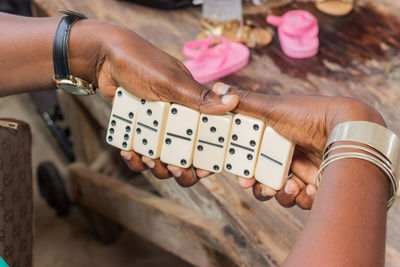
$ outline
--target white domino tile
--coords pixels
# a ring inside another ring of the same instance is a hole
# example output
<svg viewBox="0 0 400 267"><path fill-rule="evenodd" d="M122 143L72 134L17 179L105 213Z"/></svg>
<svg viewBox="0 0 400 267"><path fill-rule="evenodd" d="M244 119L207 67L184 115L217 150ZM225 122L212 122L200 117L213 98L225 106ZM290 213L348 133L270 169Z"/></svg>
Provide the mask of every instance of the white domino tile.
<svg viewBox="0 0 400 267"><path fill-rule="evenodd" d="M106 139L107 143L120 149L128 151L132 149L134 135L134 131L136 119L136 115L139 104L140 103L138 98L131 94L121 87L119 87L116 92L110 117L109 124L107 131Z"/></svg>
<svg viewBox="0 0 400 267"><path fill-rule="evenodd" d="M275 190L280 190L287 180L295 145L291 141L280 135L271 128L268 125L264 133L256 167L255 176L256 180Z"/></svg>
<svg viewBox="0 0 400 267"><path fill-rule="evenodd" d="M163 141L160 158L162 162L184 168L191 166L193 158L193 151L197 130L200 113L184 106L176 104L172 104L169 110L166 128Z"/></svg>
<svg viewBox="0 0 400 267"><path fill-rule="evenodd" d="M263 121L247 116L239 114L236 114L233 119L232 125L225 162L225 170L233 174L247 178L253 178L258 153L265 124Z"/></svg>
<svg viewBox="0 0 400 267"><path fill-rule="evenodd" d="M138 153L146 156L153 159L159 158L161 152L162 140L164 133L165 128L170 104L166 102L154 102L141 99L137 113L137 119L136 123L135 136L133 146L133 150Z"/></svg>
<svg viewBox="0 0 400 267"><path fill-rule="evenodd" d="M221 172L223 169L228 140L232 121L232 115L223 115L219 116L213 115L201 114L199 124L194 153L193 166L197 168L206 170L217 173Z"/></svg>

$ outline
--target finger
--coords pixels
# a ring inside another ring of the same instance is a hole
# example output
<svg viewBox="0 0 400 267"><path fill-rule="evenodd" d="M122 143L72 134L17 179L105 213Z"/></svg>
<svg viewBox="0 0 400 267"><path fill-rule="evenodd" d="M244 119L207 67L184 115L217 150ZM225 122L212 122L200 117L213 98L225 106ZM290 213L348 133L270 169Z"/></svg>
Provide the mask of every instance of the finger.
<svg viewBox="0 0 400 267"><path fill-rule="evenodd" d="M293 173L298 177L306 184L315 184L315 179L318 171L318 167L314 165L311 161L304 157L298 156L294 156L290 167Z"/></svg>
<svg viewBox="0 0 400 267"><path fill-rule="evenodd" d="M253 194L255 198L261 201L266 201L272 199L277 193L278 192L258 182L257 181L253 187Z"/></svg>
<svg viewBox="0 0 400 267"><path fill-rule="evenodd" d="M147 166L147 167L151 169L155 167L155 164L154 160L147 157L146 156L142 156L142 160L144 164L145 163Z"/></svg>
<svg viewBox="0 0 400 267"><path fill-rule="evenodd" d="M287 207L291 207L295 205L295 200L297 196L300 192L301 188L300 189L300 184L294 179L295 175L293 175L292 178L287 181L283 189L283 190L278 191L278 192L275 197L278 202L283 206L289 208Z"/></svg>
<svg viewBox="0 0 400 267"><path fill-rule="evenodd" d="M303 188L299 194L295 199L296 205L302 209L308 210L311 209L312 205L313 204L316 192L316 189L314 185L307 185L307 186Z"/></svg>
<svg viewBox="0 0 400 267"><path fill-rule="evenodd" d="M130 169L135 172L140 172L146 169L146 167L143 163L141 159L141 156L133 151L120 151L121 157L122 157Z"/></svg>
<svg viewBox="0 0 400 267"><path fill-rule="evenodd" d="M196 174L195 170L192 167L185 169L180 168L172 165L168 165L167 167L173 175L178 184L184 187L188 187L194 185L199 179Z"/></svg>
<svg viewBox="0 0 400 267"><path fill-rule="evenodd" d="M298 186L299 190L303 189L306 185L298 176L293 173L292 172L291 178L286 181L290 183L294 183L294 182L298 184ZM299 193L299 191L294 191L294 192L292 191L293 194ZM293 186L292 188L297 189L297 186ZM290 192L290 189L287 189L287 192ZM285 185L286 187L286 184Z"/></svg>
<svg viewBox="0 0 400 267"><path fill-rule="evenodd" d="M261 94L249 91L239 90L232 87L226 84L220 82L213 85L212 91L219 95L224 94L231 95L229 94L239 95L240 100L238 106L232 111L235 113L239 113L257 118L266 122L270 126L274 127L279 118L279 116L273 111L280 96Z"/></svg>
<svg viewBox="0 0 400 267"><path fill-rule="evenodd" d="M249 91L239 90L221 82L218 82L213 86L212 91L218 95L225 95L223 94L232 95L239 95L240 99L240 103L238 105L235 109L235 113L236 112L248 115L253 115L253 116L263 120L264 118L263 114L265 113L267 104L270 104L270 101L276 101L274 99L278 96L270 95L259 94Z"/></svg>
<svg viewBox="0 0 400 267"><path fill-rule="evenodd" d="M172 175L167 168L167 165L163 163L158 159L156 159L154 160L144 156L142 156L142 161L148 166L152 173L156 178L162 179L166 179L172 177Z"/></svg>
<svg viewBox="0 0 400 267"><path fill-rule="evenodd" d="M240 186L241 187L244 189L247 189L251 187L255 184L256 180L253 178L250 179L248 178L238 176L237 179Z"/></svg>
<svg viewBox="0 0 400 267"><path fill-rule="evenodd" d="M319 115L325 114L326 110L327 102L320 97L306 96L287 96L271 95L250 91L238 90L231 87L227 94L236 94L240 96L240 100L238 105L232 112L250 116L264 121L276 131L283 136L297 144L309 145L311 141L308 135L306 137L299 131L307 129L316 134L321 134L320 129L312 122L317 122L323 120ZM222 85L217 84L213 89L214 93L218 91ZM318 141L322 137L318 135L315 139Z"/></svg>
<svg viewBox="0 0 400 267"><path fill-rule="evenodd" d="M211 172L206 170L200 169L196 169L196 174L198 178L204 178L211 175L213 173Z"/></svg>
<svg viewBox="0 0 400 267"><path fill-rule="evenodd" d="M212 92L218 95L218 96L229 95L239 95L240 93L240 91L234 88L227 84L221 82L217 82L212 88Z"/></svg>
<svg viewBox="0 0 400 267"><path fill-rule="evenodd" d="M239 101L239 96L233 92L228 93L228 89L226 92L219 95L200 84L194 80L190 79L191 80L187 80L182 90L179 90L180 94L179 98L177 97L175 102L179 103L194 109L198 110L202 113L211 114L223 114L232 110L238 105Z"/></svg>

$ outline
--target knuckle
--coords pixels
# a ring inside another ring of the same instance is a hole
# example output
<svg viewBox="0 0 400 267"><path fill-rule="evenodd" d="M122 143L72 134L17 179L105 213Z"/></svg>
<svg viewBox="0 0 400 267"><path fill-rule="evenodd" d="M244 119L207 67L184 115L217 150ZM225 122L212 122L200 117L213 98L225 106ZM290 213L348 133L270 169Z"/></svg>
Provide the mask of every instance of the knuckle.
<svg viewBox="0 0 400 267"><path fill-rule="evenodd" d="M143 165L139 164L136 162L130 162L126 161L126 163L130 170L131 170L135 172L140 172L145 170L146 169Z"/></svg>
<svg viewBox="0 0 400 267"><path fill-rule="evenodd" d="M296 199L296 205L300 208L304 210L310 210L312 205L312 201L308 198L306 197L307 198L302 198L298 199L300 200Z"/></svg>
<svg viewBox="0 0 400 267"><path fill-rule="evenodd" d="M168 78L170 78L173 83L184 84L188 81L194 81L194 79L192 75L182 62L175 58L171 56L170 57L168 63L168 65L164 67L167 70Z"/></svg>
<svg viewBox="0 0 400 267"><path fill-rule="evenodd" d="M203 87L201 88L200 89L200 102L202 103L206 103L210 96L211 96L212 92L212 91L207 89Z"/></svg>
<svg viewBox="0 0 400 267"><path fill-rule="evenodd" d="M299 195L295 198L295 202L298 207L304 210L308 210L311 209L313 202L313 198L307 195L306 193L306 189L304 188L303 188Z"/></svg>
<svg viewBox="0 0 400 267"><path fill-rule="evenodd" d="M239 92L239 98L241 103L248 104L246 103L251 102L252 97L251 96L253 95L252 91L247 90L243 90Z"/></svg>
<svg viewBox="0 0 400 267"><path fill-rule="evenodd" d="M167 179L173 176L167 168L165 164L158 160L156 160L155 163L155 167L151 169L152 174L157 178L160 179Z"/></svg>
<svg viewBox="0 0 400 267"><path fill-rule="evenodd" d="M168 80L173 81L170 85L171 88L175 88L174 91L175 93L170 95L170 98L175 102L187 105L193 108L200 110L203 105L208 103L209 99L211 94L212 96L212 91L207 89L196 81L190 76L179 74L173 74L174 76Z"/></svg>
<svg viewBox="0 0 400 267"><path fill-rule="evenodd" d="M275 196L263 196L262 193L262 184L260 183L256 183L253 187L253 195L257 200L262 201L267 201L273 198Z"/></svg>
<svg viewBox="0 0 400 267"><path fill-rule="evenodd" d="M196 97L197 102L198 110L203 111L203 106L209 103L211 99L211 97L214 93L210 90L206 88L199 84L198 87L197 91L198 93Z"/></svg>
<svg viewBox="0 0 400 267"><path fill-rule="evenodd" d="M272 199L274 197L272 196L265 197L260 194L262 193L253 193L254 196L257 200L262 201L267 201Z"/></svg>
<svg viewBox="0 0 400 267"><path fill-rule="evenodd" d="M175 177L176 182L181 186L184 187L189 187L197 183L198 179L199 180L195 173L195 171L193 168L189 168L191 169L184 171L180 177Z"/></svg>
<svg viewBox="0 0 400 267"><path fill-rule="evenodd" d="M187 177L175 177L176 182L181 186L184 187L189 187L193 185L197 182L195 179L187 179Z"/></svg>
<svg viewBox="0 0 400 267"><path fill-rule="evenodd" d="M307 204L300 202L302 203L296 203L299 208L305 210L310 210L311 208L311 206L308 202Z"/></svg>
<svg viewBox="0 0 400 267"><path fill-rule="evenodd" d="M158 169L154 168L152 169L151 170L152 173L156 178L161 179L166 179L172 176L168 173L168 171Z"/></svg>
<svg viewBox="0 0 400 267"><path fill-rule="evenodd" d="M286 208L290 208L294 206L295 204L294 202L278 200L278 201L282 206Z"/></svg>
<svg viewBox="0 0 400 267"><path fill-rule="evenodd" d="M295 204L295 197L291 195L289 195L281 191L275 196L276 200L284 207L289 208L294 206Z"/></svg>
<svg viewBox="0 0 400 267"><path fill-rule="evenodd" d="M177 69L171 70L168 74L169 77L173 83L182 84L183 84L193 76L189 76L188 73L184 72L182 72L179 66L177 71Z"/></svg>
<svg viewBox="0 0 400 267"><path fill-rule="evenodd" d="M186 75L190 76L188 77L193 77L189 70L186 67L183 63L175 58L173 58L176 65L179 70Z"/></svg>

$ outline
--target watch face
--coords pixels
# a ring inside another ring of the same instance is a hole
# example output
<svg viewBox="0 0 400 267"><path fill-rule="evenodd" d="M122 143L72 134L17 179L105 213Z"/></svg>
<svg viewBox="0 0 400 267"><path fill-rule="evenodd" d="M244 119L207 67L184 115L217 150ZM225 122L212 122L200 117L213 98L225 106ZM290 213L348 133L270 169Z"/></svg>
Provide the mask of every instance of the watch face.
<svg viewBox="0 0 400 267"><path fill-rule="evenodd" d="M71 94L80 95L88 95L90 94L87 89L84 88L76 85L72 83L58 83L57 86L58 88L63 90Z"/></svg>

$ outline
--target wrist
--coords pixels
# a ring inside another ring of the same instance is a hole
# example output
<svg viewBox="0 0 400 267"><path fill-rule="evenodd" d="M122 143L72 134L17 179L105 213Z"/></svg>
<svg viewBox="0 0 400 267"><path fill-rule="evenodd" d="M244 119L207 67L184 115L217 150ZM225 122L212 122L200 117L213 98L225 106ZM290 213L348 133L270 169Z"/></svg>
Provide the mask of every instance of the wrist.
<svg viewBox="0 0 400 267"><path fill-rule="evenodd" d="M393 203L395 195L398 190L398 177L400 161L400 154L398 153L400 146L400 140L395 134L383 126L378 124L379 121L348 121L337 125L329 137L325 147L319 173L330 164L338 160L348 159L352 158L357 159L361 159L370 163L381 169L386 176L391 185L390 198L388 204L389 209Z"/></svg>
<svg viewBox="0 0 400 267"><path fill-rule="evenodd" d="M331 132L338 124L349 121L366 121L378 124L382 126L386 127L386 123L381 115L377 110L370 106L362 102L352 98L342 97L337 97L331 104L328 109L335 110L335 112L327 112L328 115L326 119L326 128L327 138Z"/></svg>
<svg viewBox="0 0 400 267"><path fill-rule="evenodd" d="M68 51L68 59L71 72L72 75L80 78L91 83L96 87L98 87L97 78L97 74L101 66L106 54L105 40L112 25L104 22L93 20L79 20L72 26L70 35Z"/></svg>

